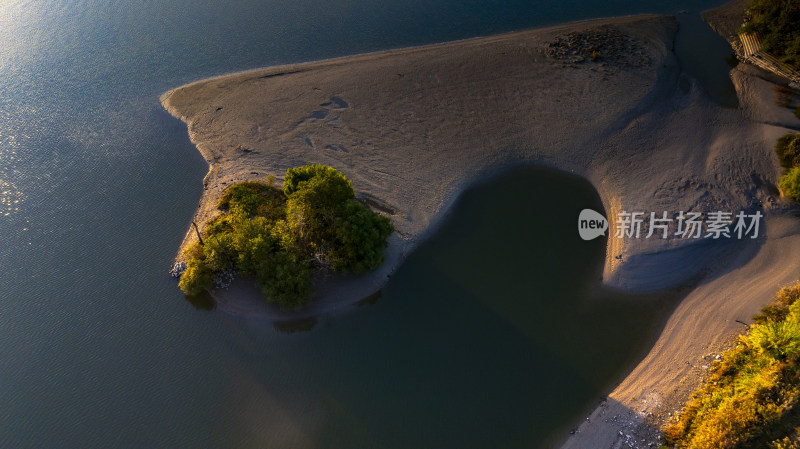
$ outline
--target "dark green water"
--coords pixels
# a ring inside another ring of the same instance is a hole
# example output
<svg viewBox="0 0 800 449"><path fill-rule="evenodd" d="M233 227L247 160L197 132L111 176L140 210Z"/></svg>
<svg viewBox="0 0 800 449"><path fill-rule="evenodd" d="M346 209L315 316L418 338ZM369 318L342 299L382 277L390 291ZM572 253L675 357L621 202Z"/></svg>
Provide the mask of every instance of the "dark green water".
<svg viewBox="0 0 800 449"><path fill-rule="evenodd" d="M0 3L0 448L122 448L535 447L552 430L568 424L637 359L658 327L660 299L625 297L595 291L603 243L576 241L575 218L582 202L597 203L587 186L546 173L509 176L466 196L448 224L401 268L376 304L337 317L322 317L311 331L285 334L268 325L243 321L218 312L199 311L186 301L166 272L200 197L207 167L189 140L184 126L161 109L157 99L162 92L198 78L256 67L477 36L592 17L649 12L697 11L719 4L718 0L628 1L398 1L387 3L364 1L195 0L41 1L12 0Z"/></svg>
<svg viewBox="0 0 800 449"><path fill-rule="evenodd" d="M732 50L728 42L715 32L703 21L698 14L678 14L679 31L675 41L674 49L682 69L686 74L696 79L704 91L717 103L725 107L734 108L738 107L738 98L729 74L731 68L723 56L732 54Z"/></svg>

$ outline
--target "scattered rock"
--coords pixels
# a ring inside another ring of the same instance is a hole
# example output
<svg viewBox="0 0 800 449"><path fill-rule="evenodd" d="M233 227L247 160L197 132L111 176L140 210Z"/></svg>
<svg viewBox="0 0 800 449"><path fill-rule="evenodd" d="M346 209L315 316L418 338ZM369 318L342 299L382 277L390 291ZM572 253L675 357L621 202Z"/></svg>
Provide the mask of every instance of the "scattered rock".
<svg viewBox="0 0 800 449"><path fill-rule="evenodd" d="M175 263L169 271L169 274L174 278L180 278L187 267L187 264L184 262L177 262L179 263Z"/></svg>
<svg viewBox="0 0 800 449"><path fill-rule="evenodd" d="M612 27L601 27L594 29L568 33L545 45L545 53L547 57L573 65L592 61L628 67L640 67L650 65L651 59L643 45L638 42L631 37Z"/></svg>

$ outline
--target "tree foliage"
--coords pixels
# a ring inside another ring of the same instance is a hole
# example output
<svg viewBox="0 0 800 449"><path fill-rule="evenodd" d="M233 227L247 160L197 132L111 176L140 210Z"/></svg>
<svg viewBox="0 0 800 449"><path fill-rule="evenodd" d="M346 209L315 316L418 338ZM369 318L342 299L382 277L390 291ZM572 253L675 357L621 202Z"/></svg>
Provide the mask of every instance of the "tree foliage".
<svg viewBox="0 0 800 449"><path fill-rule="evenodd" d="M297 170L301 173L292 178L293 182L302 179L293 186L288 182L284 182L284 190L288 192L287 209L287 219L290 225L296 232L301 243L311 252L316 252L331 245L333 236L333 226L337 218L343 213L342 209L347 201L354 198L354 192L350 183L344 176L331 168L316 165L291 169L287 173L287 180L292 170Z"/></svg>
<svg viewBox="0 0 800 449"><path fill-rule="evenodd" d="M786 196L794 200L800 200L800 167L794 167L788 171L785 175L782 176L779 182L779 187Z"/></svg>
<svg viewBox="0 0 800 449"><path fill-rule="evenodd" d="M260 263L256 270L256 276L260 286L268 302L273 303L285 309L297 309L308 303L312 292L309 266L295 259L285 252L279 251L270 254Z"/></svg>
<svg viewBox="0 0 800 449"><path fill-rule="evenodd" d="M737 347L726 352L721 361L715 362L708 380L692 397L679 417L664 428L664 435L669 447L688 448L791 448L787 434L797 434L800 423L798 412L800 405L800 301L800 283L780 290L775 307L765 308L751 327L749 335L741 336Z"/></svg>
<svg viewBox="0 0 800 449"><path fill-rule="evenodd" d="M184 293L188 295L196 295L211 287L213 278L213 272L201 259L192 259L188 261L187 266L180 279L179 286Z"/></svg>
<svg viewBox="0 0 800 449"><path fill-rule="evenodd" d="M233 244L233 235L230 233L218 233L209 236L205 239L203 249L205 264L213 271L220 271L233 268L235 267L235 250Z"/></svg>
<svg viewBox="0 0 800 449"><path fill-rule="evenodd" d="M343 196L353 197L354 193L350 181L343 175L331 167L318 164L310 165L292 168L288 169L285 178L283 185L284 194L290 198L295 192L301 188L301 184L309 181L314 178L318 180L333 180L339 187L347 186L343 188Z"/></svg>
<svg viewBox="0 0 800 449"><path fill-rule="evenodd" d="M374 213L362 204L354 200L349 200L344 204L342 212L337 218L333 227L336 244L332 249L332 264L334 269L347 270L359 273L376 268L383 263L383 252L388 236L394 231L389 218Z"/></svg>
<svg viewBox="0 0 800 449"><path fill-rule="evenodd" d="M344 176L333 168L319 164L288 169L282 192L267 184L249 182L230 186L217 205L225 213L209 223L203 246L198 243L186 250L189 265L181 281L181 288L188 294L210 288L216 274L230 269L255 278L267 300L284 308L296 308L306 304L311 295L311 272L315 269L362 272L375 268L383 262L383 250L393 229L389 219L373 212L355 199L352 185Z"/></svg>
<svg viewBox="0 0 800 449"><path fill-rule="evenodd" d="M800 3L796 0L752 0L748 10L750 21L745 25L743 32L757 33L761 36L762 50L776 57L780 60L800 71Z"/></svg>
<svg viewBox="0 0 800 449"><path fill-rule="evenodd" d="M800 200L800 134L787 134L778 139L775 150L779 160L782 166L787 169L786 173L780 178L779 186L783 193L789 198L795 200Z"/></svg>
<svg viewBox="0 0 800 449"><path fill-rule="evenodd" d="M800 134L793 134L789 133L779 138L775 148L776 154L777 154L782 167L789 169L800 165Z"/></svg>
<svg viewBox="0 0 800 449"><path fill-rule="evenodd" d="M270 218L276 219L280 217L283 203L283 196L280 191L268 184L250 181L236 184L229 187L222 196L218 202L218 209L225 211L229 210L234 206L239 208L247 216L259 215Z"/></svg>

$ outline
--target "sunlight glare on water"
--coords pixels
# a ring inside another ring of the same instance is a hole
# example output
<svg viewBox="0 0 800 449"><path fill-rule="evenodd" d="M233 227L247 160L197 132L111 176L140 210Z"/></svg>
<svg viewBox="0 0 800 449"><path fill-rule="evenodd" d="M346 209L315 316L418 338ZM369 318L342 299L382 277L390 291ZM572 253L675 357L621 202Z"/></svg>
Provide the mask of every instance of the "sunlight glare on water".
<svg viewBox="0 0 800 449"><path fill-rule="evenodd" d="M19 172L15 167L18 159L17 150L19 145L17 137L13 135L5 135L4 130L0 128L0 216L8 217L13 213L18 212L24 197L14 180L20 176ZM27 137L23 135L23 139Z"/></svg>
<svg viewBox="0 0 800 449"><path fill-rule="evenodd" d="M52 34L52 30L41 28L43 11L54 11L62 8L57 1L46 5L41 2L35 2L31 0L0 0L0 71L4 71L10 68L17 68L36 58L38 53L42 50L42 37ZM0 82L8 81L8 77L3 77Z"/></svg>

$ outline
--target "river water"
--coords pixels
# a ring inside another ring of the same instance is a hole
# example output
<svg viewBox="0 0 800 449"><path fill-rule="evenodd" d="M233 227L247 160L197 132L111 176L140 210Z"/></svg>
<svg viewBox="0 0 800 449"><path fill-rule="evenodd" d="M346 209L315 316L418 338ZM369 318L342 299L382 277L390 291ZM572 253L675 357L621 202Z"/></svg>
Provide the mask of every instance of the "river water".
<svg viewBox="0 0 800 449"><path fill-rule="evenodd" d="M567 176L534 169L518 170L465 194L440 232L399 270L376 302L341 316L323 317L309 331L292 333L192 307L166 273L200 197L206 164L188 140L185 126L160 109L158 95L185 82L233 71L483 35L585 18L647 12L696 14L717 1L505 1L485 0L393 1L116 0L54 1L12 0L0 3L0 380L0 447L213 447L218 448L535 447L565 429L643 354L672 302L664 298L632 298L597 291L597 277L604 245L576 240L575 217L582 204L600 205L591 187ZM513 190L526 201L496 200Z"/></svg>

